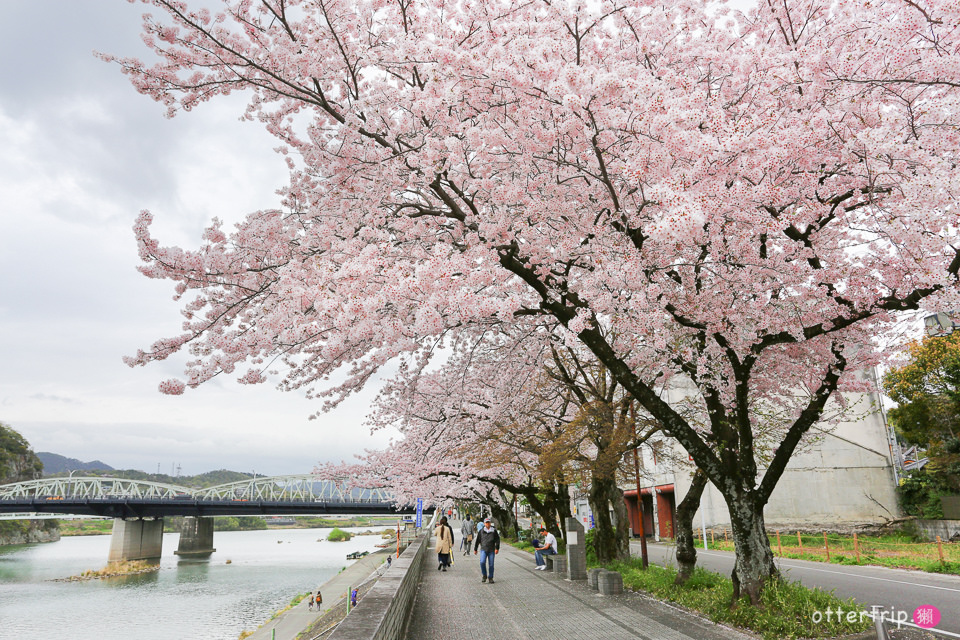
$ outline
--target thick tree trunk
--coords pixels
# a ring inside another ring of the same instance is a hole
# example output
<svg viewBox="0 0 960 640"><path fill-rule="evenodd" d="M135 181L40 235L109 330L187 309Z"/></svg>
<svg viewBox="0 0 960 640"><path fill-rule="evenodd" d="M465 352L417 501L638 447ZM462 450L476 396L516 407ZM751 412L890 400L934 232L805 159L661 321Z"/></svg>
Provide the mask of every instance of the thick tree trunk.
<svg viewBox="0 0 960 640"><path fill-rule="evenodd" d="M498 530L501 536L511 537L511 530L513 515L509 510L504 508L499 503L489 503L489 507Z"/></svg>
<svg viewBox="0 0 960 640"><path fill-rule="evenodd" d="M605 563L617 560L629 560L629 531L622 491L617 487L614 477L603 477L595 475L590 487L589 500L594 518L595 536L594 540L598 562ZM610 514L611 505L615 513L616 523L612 521Z"/></svg>
<svg viewBox="0 0 960 640"><path fill-rule="evenodd" d="M754 606L760 605L760 594L767 579L779 577L774 558L765 529L762 506L751 493L743 493L727 498L735 547L736 557L732 578L734 588L731 606L736 606L742 593L746 594Z"/></svg>
<svg viewBox="0 0 960 640"><path fill-rule="evenodd" d="M519 538L520 531L516 516L515 508L516 500L516 494L513 494L513 500L507 500L507 496L501 488L497 488L498 493L503 501L507 506L503 511L505 516L502 526L504 530L500 533L505 533L509 536Z"/></svg>
<svg viewBox="0 0 960 640"><path fill-rule="evenodd" d="M697 470L693 477L691 485L687 493L676 509L676 529L675 536L678 571L675 581L675 585L682 585L689 579L695 569L697 554L694 544L693 528L692 523L699 506L700 499L708 481L706 476L701 470Z"/></svg>
<svg viewBox="0 0 960 640"><path fill-rule="evenodd" d="M535 495L526 495L533 509L542 517L545 527L559 540L565 538L562 524L571 514L570 510L568 485L559 482L556 488L544 492L544 497L542 501Z"/></svg>

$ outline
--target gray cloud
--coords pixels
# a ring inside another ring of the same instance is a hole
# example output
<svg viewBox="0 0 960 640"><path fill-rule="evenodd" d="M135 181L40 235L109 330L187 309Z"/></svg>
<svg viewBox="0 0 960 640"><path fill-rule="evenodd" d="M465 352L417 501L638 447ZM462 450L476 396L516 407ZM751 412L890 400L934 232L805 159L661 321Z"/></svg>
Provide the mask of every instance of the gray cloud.
<svg viewBox="0 0 960 640"><path fill-rule="evenodd" d="M267 386L251 388L223 379L177 398L158 394L158 381L180 374L184 356L143 369L128 369L120 359L160 338L178 333L181 322L171 283L151 281L140 275L131 226L141 208L155 212L155 234L162 243L196 247L202 228L216 215L229 225L253 210L277 205L275 190L287 179L282 160L271 149L276 143L255 124L238 121L243 100L231 96L168 121L161 107L135 91L116 66L95 59L92 50L149 57L139 38L139 17L148 7L120 2L77 2L73 0L6 0L0 30L0 118L0 336L0 420L21 431L35 448L86 460L98 458L114 466L153 470L180 462L186 474L221 468L274 473L309 471L317 461L347 458L367 447L384 446L388 433L371 437L361 423L373 393L369 390L317 422L307 418L318 407L295 394L282 394Z"/></svg>

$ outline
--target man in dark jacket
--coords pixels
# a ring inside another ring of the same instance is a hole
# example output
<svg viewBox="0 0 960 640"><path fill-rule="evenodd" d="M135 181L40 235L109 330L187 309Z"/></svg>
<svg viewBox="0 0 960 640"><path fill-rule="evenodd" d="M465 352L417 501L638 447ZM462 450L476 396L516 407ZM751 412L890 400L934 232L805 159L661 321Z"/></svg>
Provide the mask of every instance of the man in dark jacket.
<svg viewBox="0 0 960 640"><path fill-rule="evenodd" d="M485 518L483 524L476 538L474 546L474 553L477 554L477 550L480 549L480 564L482 576L482 582L494 583L494 567L495 555L499 553L500 545L500 536L492 524L490 518Z"/></svg>

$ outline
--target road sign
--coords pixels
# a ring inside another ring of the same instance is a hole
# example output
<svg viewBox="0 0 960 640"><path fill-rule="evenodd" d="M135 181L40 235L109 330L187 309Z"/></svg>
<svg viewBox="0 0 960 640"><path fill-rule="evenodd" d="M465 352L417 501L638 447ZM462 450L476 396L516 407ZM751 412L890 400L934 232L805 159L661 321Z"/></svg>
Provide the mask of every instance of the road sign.
<svg viewBox="0 0 960 640"><path fill-rule="evenodd" d="M416 516L416 528L422 528L423 504L423 499L417 499Z"/></svg>

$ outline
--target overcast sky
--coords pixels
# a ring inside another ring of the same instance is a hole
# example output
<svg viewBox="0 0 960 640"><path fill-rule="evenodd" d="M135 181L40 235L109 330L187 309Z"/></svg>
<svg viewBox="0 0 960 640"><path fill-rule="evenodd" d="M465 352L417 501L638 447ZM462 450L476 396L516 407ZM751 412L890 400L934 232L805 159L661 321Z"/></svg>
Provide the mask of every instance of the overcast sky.
<svg viewBox="0 0 960 640"><path fill-rule="evenodd" d="M386 434L371 436L362 423L373 389L318 420L306 419L318 407L293 393L281 393L269 385L241 386L224 377L176 398L158 393L159 381L180 375L182 359L130 370L120 359L157 339L179 333L180 320L171 282L150 281L139 274L132 225L141 208L154 212L153 233L164 244L197 247L201 229L216 215L231 225L249 211L279 205L274 190L286 181L285 165L272 151L275 142L256 124L238 122L242 101L222 99L168 121L159 105L136 92L117 68L94 57L93 51L148 57L139 35L140 16L147 7L118 0L4 0L0 34L0 204L0 420L22 433L36 451L49 451L86 461L97 458L115 467L167 472L178 463L186 475L222 468L271 474L308 472L318 461L346 459L365 448L386 445Z"/></svg>

